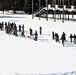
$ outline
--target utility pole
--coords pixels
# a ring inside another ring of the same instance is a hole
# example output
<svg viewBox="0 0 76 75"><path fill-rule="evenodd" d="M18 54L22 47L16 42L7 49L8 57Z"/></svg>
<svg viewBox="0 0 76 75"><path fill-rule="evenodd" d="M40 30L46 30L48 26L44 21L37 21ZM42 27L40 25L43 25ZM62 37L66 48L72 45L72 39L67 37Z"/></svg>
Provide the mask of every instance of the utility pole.
<svg viewBox="0 0 76 75"><path fill-rule="evenodd" d="M62 23L64 23L64 0L63 1L63 14Z"/></svg>
<svg viewBox="0 0 76 75"><path fill-rule="evenodd" d="M32 19L34 19L34 17L33 6L34 3L33 0L32 1Z"/></svg>
<svg viewBox="0 0 76 75"><path fill-rule="evenodd" d="M74 13L73 15L74 9L74 0L72 2L72 18L74 18Z"/></svg>
<svg viewBox="0 0 76 75"><path fill-rule="evenodd" d="M56 0L55 0L54 7L55 5L54 16L54 22L56 22Z"/></svg>
<svg viewBox="0 0 76 75"><path fill-rule="evenodd" d="M54 8L54 0L52 0L52 5ZM52 13L53 13L53 20L54 18L54 9Z"/></svg>
<svg viewBox="0 0 76 75"><path fill-rule="evenodd" d="M48 21L48 0L44 1L46 2L46 21Z"/></svg>
<svg viewBox="0 0 76 75"><path fill-rule="evenodd" d="M68 22L69 20L69 0L68 1Z"/></svg>
<svg viewBox="0 0 76 75"><path fill-rule="evenodd" d="M60 21L61 19L61 9L60 11ZM61 0L60 1L60 9L61 7Z"/></svg>
<svg viewBox="0 0 76 75"><path fill-rule="evenodd" d="M66 16L66 9L65 11L65 18ZM66 0L65 1L65 8L66 6Z"/></svg>
<svg viewBox="0 0 76 75"><path fill-rule="evenodd" d="M41 1L39 0L39 21L40 19L40 11Z"/></svg>
<svg viewBox="0 0 76 75"><path fill-rule="evenodd" d="M59 9L58 11L58 18L59 16ZM59 6L59 0L58 1L58 6ZM59 7L58 7L58 8L59 8Z"/></svg>

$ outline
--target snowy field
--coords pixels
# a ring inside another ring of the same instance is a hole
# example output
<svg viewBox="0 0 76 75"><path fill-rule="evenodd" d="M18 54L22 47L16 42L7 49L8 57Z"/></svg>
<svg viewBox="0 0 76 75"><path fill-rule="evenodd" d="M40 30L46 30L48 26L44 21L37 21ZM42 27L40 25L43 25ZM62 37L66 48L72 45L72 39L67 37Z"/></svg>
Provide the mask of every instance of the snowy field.
<svg viewBox="0 0 76 75"><path fill-rule="evenodd" d="M40 21L39 18L35 17L32 21L32 16L30 15L0 15L0 22L4 21L5 22L14 22L18 25L17 26L20 24L23 25L24 23L25 27L25 31L28 31L28 32L25 33L25 37L21 37L19 34L18 37L17 37L13 35L9 35L4 32L6 31L0 31L0 75L32 75L40 75L38 74L47 75L76 75L76 45L74 43L70 43L69 38L70 33L75 34L76 34L76 22L69 21L65 21L65 23L62 23L62 21L57 20L55 23L54 20L50 19L47 21L43 18L42 17ZM52 31L53 31L59 34L60 38L63 31L67 34L66 35L67 43L66 41L64 48L61 42L60 43L56 43L55 40L52 40ZM27 35L29 35L29 28L32 28L34 33L36 29L38 32L38 41L35 41L27 37ZM42 26L42 35L39 35L39 27Z"/></svg>

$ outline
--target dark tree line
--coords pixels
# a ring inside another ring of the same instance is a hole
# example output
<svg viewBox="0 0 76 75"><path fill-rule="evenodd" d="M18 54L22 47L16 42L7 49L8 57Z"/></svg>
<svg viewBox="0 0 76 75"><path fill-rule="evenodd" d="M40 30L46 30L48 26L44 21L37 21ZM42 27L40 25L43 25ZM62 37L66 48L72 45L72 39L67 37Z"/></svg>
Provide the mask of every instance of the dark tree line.
<svg viewBox="0 0 76 75"><path fill-rule="evenodd" d="M23 10L24 8L24 6L25 0L0 0L0 10Z"/></svg>
<svg viewBox="0 0 76 75"><path fill-rule="evenodd" d="M76 0L64 0L64 5L68 5L68 1L69 1L69 5L73 5L76 6ZM54 4L56 1L56 4L59 4L57 3L61 1L61 4L63 4L63 0L50 0L49 1L50 4Z"/></svg>
<svg viewBox="0 0 76 75"><path fill-rule="evenodd" d="M32 11L32 0L0 0L0 10L4 11L5 10L11 10L15 11L17 10L20 11L18 10L24 11L28 13L31 13ZM40 5L42 6L46 6L45 5L46 0L37 0L33 0L33 2L34 12L38 10L39 8L39 1L40 1ZM56 1L56 3L57 5L58 3L58 1L61 1L62 3L63 0L52 0L48 0L48 3L53 4L55 3L55 2ZM69 0L69 3L72 5L72 4L76 5L76 0ZM67 5L68 1L68 0L64 0L65 1Z"/></svg>
<svg viewBox="0 0 76 75"><path fill-rule="evenodd" d="M29 13L32 13L32 0L25 0L25 11ZM33 0L33 4L34 12L38 10L39 8L39 0ZM45 0L40 0L40 4L41 6L45 6Z"/></svg>
<svg viewBox="0 0 76 75"><path fill-rule="evenodd" d="M24 11L28 13L31 13L32 11L32 0L0 0L0 10L4 11L5 10L11 10L16 11L16 10L20 11ZM39 9L39 0L34 0L33 0L34 4L33 3L34 11L35 11ZM44 5L45 3L45 1L44 0L40 0L41 1L41 5Z"/></svg>

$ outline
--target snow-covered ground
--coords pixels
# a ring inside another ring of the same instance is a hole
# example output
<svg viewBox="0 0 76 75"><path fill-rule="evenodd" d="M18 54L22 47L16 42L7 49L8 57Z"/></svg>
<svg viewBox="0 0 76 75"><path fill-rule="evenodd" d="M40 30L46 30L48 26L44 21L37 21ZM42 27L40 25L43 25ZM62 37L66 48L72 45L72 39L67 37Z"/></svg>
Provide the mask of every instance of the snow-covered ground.
<svg viewBox="0 0 76 75"><path fill-rule="evenodd" d="M62 23L62 21L57 20L55 23L54 20L50 19L47 21L43 18L42 17L40 21L39 18L35 17L32 21L32 16L30 15L0 15L0 22L4 21L5 22L14 22L18 25L17 26L20 24L23 25L24 23L25 27L25 31L29 31L29 28L32 28L34 33L36 29L38 32L38 41L35 41L31 39L27 38L28 33L25 33L25 37L17 36L19 37L17 37L13 35L9 35L4 32L6 31L0 31L0 75L25 75L36 74L34 75L38 74L53 75L76 75L76 45L74 43L70 43L69 41L69 37L70 33L76 34L76 22L69 21L65 21L65 23ZM52 31L53 31L59 34L60 38L63 31L66 33L67 43L66 41L64 48L61 43L56 43L55 40L52 40ZM39 35L39 27L42 26L42 35Z"/></svg>

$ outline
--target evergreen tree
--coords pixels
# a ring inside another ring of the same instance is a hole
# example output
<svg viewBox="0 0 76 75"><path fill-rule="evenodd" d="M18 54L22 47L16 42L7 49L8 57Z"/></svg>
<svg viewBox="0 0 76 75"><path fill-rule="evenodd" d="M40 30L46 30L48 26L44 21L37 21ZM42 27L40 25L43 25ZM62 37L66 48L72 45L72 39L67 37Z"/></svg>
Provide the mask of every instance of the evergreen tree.
<svg viewBox="0 0 76 75"><path fill-rule="evenodd" d="M25 0L24 8L25 12L31 13L32 11L32 0Z"/></svg>

